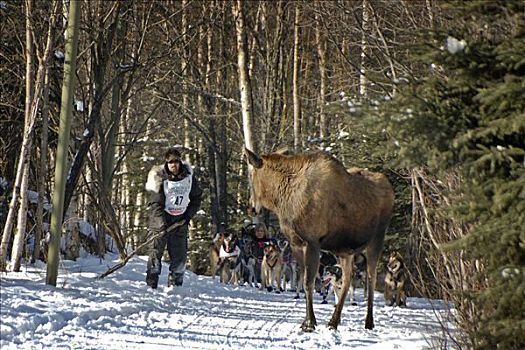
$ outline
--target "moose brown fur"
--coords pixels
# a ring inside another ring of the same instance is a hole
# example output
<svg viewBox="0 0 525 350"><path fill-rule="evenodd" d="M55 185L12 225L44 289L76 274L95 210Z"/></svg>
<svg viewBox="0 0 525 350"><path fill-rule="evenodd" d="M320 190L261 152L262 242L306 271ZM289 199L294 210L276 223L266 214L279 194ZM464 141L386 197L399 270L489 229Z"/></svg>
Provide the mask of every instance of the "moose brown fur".
<svg viewBox="0 0 525 350"><path fill-rule="evenodd" d="M246 149L247 160L253 167L251 174L251 193L250 204L258 213L263 206L278 215L281 229L291 243L294 256L297 260L300 270L304 272L304 286L306 297L306 317L301 327L305 331L314 331L316 324L316 320L313 309L313 294L315 278L318 270L320 249L330 251L340 257L340 263L343 270L343 285L340 299L328 324L331 329L336 329L340 322L343 305L347 295L353 273L353 253L366 249L368 264L367 268L368 280L368 303L365 328L373 330L373 296L376 279L376 266L382 251L385 231L390 220L394 201L394 193L388 180L384 175L354 168L347 171L340 162L325 152L292 155L277 153L260 156Z"/></svg>

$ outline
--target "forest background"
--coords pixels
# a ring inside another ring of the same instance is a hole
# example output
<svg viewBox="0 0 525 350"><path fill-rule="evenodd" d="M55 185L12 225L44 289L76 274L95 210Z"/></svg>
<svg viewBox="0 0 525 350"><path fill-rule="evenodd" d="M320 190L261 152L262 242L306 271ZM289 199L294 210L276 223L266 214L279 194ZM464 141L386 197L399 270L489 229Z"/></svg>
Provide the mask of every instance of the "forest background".
<svg viewBox="0 0 525 350"><path fill-rule="evenodd" d="M384 257L396 249L404 255L410 275L410 295L444 299L454 305L460 332L451 334L459 347L515 349L525 347L525 117L525 5L524 1L375 1L79 1L78 37L65 38L70 6L68 1L0 1L0 178L1 268L15 272L24 264L47 258L55 169L61 163L58 150L63 88L72 88L72 110L66 155L61 258L73 260L85 252L103 257L108 250L115 251L124 262L131 254L142 253L146 238L147 212L144 185L150 167L161 162L164 148L179 146L205 189L202 211L191 223L189 269L200 274L207 273L207 247L219 223L226 222L231 231L240 232L248 215L246 206L249 189L243 147L266 153L285 147L297 152L325 149L349 167L356 166L387 173L396 190L395 214L386 238ZM64 87L66 42L74 40L78 46L73 84ZM265 218L276 233L278 226L270 214Z"/></svg>

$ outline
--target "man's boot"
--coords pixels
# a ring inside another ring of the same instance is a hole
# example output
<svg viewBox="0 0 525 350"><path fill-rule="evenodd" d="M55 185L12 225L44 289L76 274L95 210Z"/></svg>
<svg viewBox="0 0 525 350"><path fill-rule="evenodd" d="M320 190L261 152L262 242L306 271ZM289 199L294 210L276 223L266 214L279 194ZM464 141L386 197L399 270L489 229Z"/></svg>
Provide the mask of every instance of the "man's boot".
<svg viewBox="0 0 525 350"><path fill-rule="evenodd" d="M183 276L181 275L174 275L170 274L168 277L168 287L177 286L182 286L183 280Z"/></svg>
<svg viewBox="0 0 525 350"><path fill-rule="evenodd" d="M146 281L147 285L153 289L156 289L158 286L158 282L159 276L154 274L147 274Z"/></svg>

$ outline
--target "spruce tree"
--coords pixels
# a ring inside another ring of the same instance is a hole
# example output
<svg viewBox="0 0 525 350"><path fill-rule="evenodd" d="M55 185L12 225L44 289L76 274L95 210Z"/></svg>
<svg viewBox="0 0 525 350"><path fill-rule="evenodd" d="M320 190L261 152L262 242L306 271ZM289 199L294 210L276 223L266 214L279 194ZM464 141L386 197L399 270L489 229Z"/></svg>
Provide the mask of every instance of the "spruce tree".
<svg viewBox="0 0 525 350"><path fill-rule="evenodd" d="M455 251L462 250L469 260L483 264L480 276L465 276L482 282L476 288L472 288L456 306L460 309L463 303L472 303L476 311L472 323L460 324L476 349L525 349L525 91L525 3L521 1L499 1L451 2L443 5L443 10L451 16L453 25L449 31L434 31L424 38L424 46L414 52L418 63L429 70L425 77L414 78L399 90L399 95L390 103L382 106L381 113L387 120L389 133L395 140L400 163L408 167L423 165L439 173L458 172L462 178L449 219L468 228L468 235L443 248Z"/></svg>

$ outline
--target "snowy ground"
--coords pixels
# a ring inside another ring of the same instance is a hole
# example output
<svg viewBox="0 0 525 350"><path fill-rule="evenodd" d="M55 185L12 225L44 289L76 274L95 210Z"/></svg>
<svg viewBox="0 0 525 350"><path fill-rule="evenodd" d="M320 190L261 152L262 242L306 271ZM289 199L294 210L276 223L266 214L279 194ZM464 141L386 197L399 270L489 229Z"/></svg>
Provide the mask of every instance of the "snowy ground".
<svg viewBox="0 0 525 350"><path fill-rule="evenodd" d="M429 303L426 299L408 298L408 308L385 307L382 295L376 292L374 315L376 328L371 331L363 329L366 307L362 297L362 290L357 290L358 306L347 306L343 309L342 322L337 331L331 331L326 326L333 309L332 303L323 305L319 294L314 308L319 325L313 333L303 333L299 326L304 316L304 299L294 300L292 293L270 293L246 286L223 285L209 277L186 272L184 286L174 289L165 288L167 269L165 265L158 290L147 289L144 281L145 257L135 257L123 268L102 280L95 278L118 260L81 259L77 262L65 261L61 269L56 289L45 284L45 267L26 267L23 272L0 274L1 302L0 349L142 349L348 349L422 349L442 347L439 323L435 316L436 312L447 312L440 302Z"/></svg>

